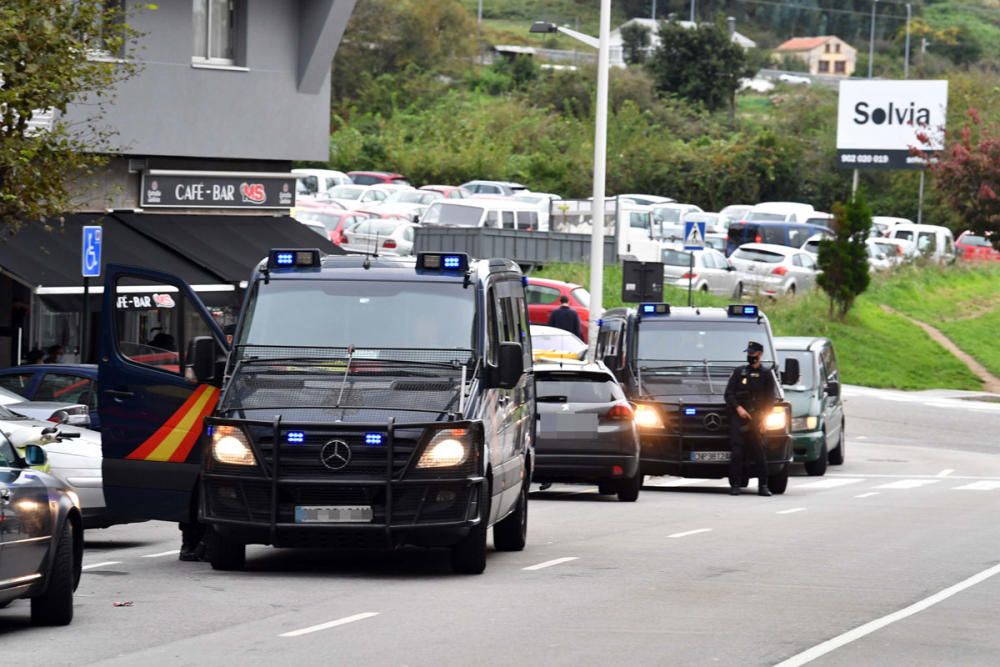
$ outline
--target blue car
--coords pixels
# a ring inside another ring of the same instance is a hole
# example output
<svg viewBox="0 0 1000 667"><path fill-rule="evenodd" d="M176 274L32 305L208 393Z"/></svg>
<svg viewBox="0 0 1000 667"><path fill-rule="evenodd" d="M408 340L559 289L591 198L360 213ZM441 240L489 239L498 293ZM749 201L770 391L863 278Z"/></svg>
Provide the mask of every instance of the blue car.
<svg viewBox="0 0 1000 667"><path fill-rule="evenodd" d="M10 390L32 401L54 401L72 403L80 403L88 406L91 420L89 428L100 430L100 420L97 407L97 384L98 370L96 365L86 364L34 364L0 369L0 387Z"/></svg>

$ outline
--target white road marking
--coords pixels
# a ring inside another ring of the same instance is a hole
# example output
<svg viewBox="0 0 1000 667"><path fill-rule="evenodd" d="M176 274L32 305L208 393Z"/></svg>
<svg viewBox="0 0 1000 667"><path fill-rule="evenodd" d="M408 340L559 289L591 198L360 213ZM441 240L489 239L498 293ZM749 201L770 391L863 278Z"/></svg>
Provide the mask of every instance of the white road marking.
<svg viewBox="0 0 1000 667"><path fill-rule="evenodd" d="M579 557L565 557L561 558L555 559L531 566L521 568L525 571L535 571L561 564L572 561L577 560Z"/></svg>
<svg viewBox="0 0 1000 667"><path fill-rule="evenodd" d="M907 618L951 597L1000 573L1000 563L980 572L956 584L898 611L861 625L796 655L780 663L775 667L800 667L837 649L875 632L880 629L900 620Z"/></svg>
<svg viewBox="0 0 1000 667"><path fill-rule="evenodd" d="M143 555L142 558L156 558L179 554L179 549L175 550L168 551L152 554Z"/></svg>
<svg viewBox="0 0 1000 667"><path fill-rule="evenodd" d="M857 436L853 439L856 440L866 440L869 438L866 436Z"/></svg>
<svg viewBox="0 0 1000 667"><path fill-rule="evenodd" d="M873 487L879 489L912 489L938 483L939 479L905 479Z"/></svg>
<svg viewBox="0 0 1000 667"><path fill-rule="evenodd" d="M828 478L826 479L794 485L796 489L806 488L819 489L836 488L864 481L863 479L857 478Z"/></svg>
<svg viewBox="0 0 1000 667"><path fill-rule="evenodd" d="M107 566L116 565L121 563L121 561L108 561L104 562L100 562L81 566L81 570L88 570Z"/></svg>
<svg viewBox="0 0 1000 667"><path fill-rule="evenodd" d="M667 537L672 538L680 538L701 533L710 532L713 530L709 528L703 528L672 534Z"/></svg>
<svg viewBox="0 0 1000 667"><path fill-rule="evenodd" d="M940 477L947 477L956 471L953 469L945 469L941 471L935 476Z"/></svg>
<svg viewBox="0 0 1000 667"><path fill-rule="evenodd" d="M807 508L800 507L796 508L782 510L775 513L780 515L796 513L806 511Z"/></svg>
<svg viewBox="0 0 1000 667"><path fill-rule="evenodd" d="M662 487L675 487L692 486L701 484L705 484L714 480L702 479L689 479L685 478L669 479L663 479L653 478L647 480L644 484L644 486Z"/></svg>
<svg viewBox="0 0 1000 667"><path fill-rule="evenodd" d="M908 475L902 474L865 474L861 473L847 474L832 473L827 476L840 478L857 477L867 479L940 479L935 475L930 475L912 474ZM995 480L1000 481L1000 476L995 475L989 476L951 475L948 479L955 480Z"/></svg>
<svg viewBox="0 0 1000 667"><path fill-rule="evenodd" d="M986 491L990 491L1000 489L1000 481L979 481L953 488L956 490L965 490Z"/></svg>
<svg viewBox="0 0 1000 667"><path fill-rule="evenodd" d="M868 493L863 493L855 496L855 498L866 498L874 496L879 495L879 492L866 492Z"/></svg>
<svg viewBox="0 0 1000 667"><path fill-rule="evenodd" d="M296 637L328 629L366 619L379 615L379 612L365 612L324 623L280 634L279 637Z"/></svg>

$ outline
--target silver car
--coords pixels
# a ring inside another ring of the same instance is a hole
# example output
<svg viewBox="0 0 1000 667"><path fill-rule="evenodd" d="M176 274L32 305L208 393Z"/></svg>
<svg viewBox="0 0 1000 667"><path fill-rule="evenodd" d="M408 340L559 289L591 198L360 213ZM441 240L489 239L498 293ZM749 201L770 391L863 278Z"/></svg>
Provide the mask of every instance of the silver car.
<svg viewBox="0 0 1000 667"><path fill-rule="evenodd" d="M373 254L387 254L405 256L412 255L416 224L392 218L371 218L362 221L344 232L341 247L345 250Z"/></svg>
<svg viewBox="0 0 1000 667"><path fill-rule="evenodd" d="M0 388L0 405L15 413L29 418L57 423L68 424L79 426L90 426L89 408L82 404L53 401L26 401L24 397L9 390Z"/></svg>
<svg viewBox="0 0 1000 667"><path fill-rule="evenodd" d="M736 268L745 291L761 294L772 297L794 294L814 289L819 271L816 262L812 255L802 250L774 244L750 243L738 247L729 258Z"/></svg>
<svg viewBox="0 0 1000 667"><path fill-rule="evenodd" d="M682 244L671 244L663 246L662 257L664 268L664 284L679 288L737 298L743 295L743 284L738 273L723 254L717 250L709 247L695 251L685 251Z"/></svg>
<svg viewBox="0 0 1000 667"><path fill-rule="evenodd" d="M603 364L568 360L560 363L535 363L534 368L538 422L535 441L536 457L533 480L541 483L562 482L597 483L602 494L617 494L620 501L631 502L637 500L642 484L642 476L639 471L639 440L633 417L633 410L616 378Z"/></svg>

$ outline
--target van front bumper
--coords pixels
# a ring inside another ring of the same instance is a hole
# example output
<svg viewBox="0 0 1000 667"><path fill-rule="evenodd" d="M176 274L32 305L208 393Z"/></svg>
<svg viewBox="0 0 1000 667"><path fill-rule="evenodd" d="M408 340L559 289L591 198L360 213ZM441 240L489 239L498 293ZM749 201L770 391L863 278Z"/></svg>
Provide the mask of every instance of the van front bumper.
<svg viewBox="0 0 1000 667"><path fill-rule="evenodd" d="M794 455L794 461L802 463L815 461L819 459L822 451L822 447L825 437L823 431L818 430L816 431L800 431L792 433L792 444Z"/></svg>

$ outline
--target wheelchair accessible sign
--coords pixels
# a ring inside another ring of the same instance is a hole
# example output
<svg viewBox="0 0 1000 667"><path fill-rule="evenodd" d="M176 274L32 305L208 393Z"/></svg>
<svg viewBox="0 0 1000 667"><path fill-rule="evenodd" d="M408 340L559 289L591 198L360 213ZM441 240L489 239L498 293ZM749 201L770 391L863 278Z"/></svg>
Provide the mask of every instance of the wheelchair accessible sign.
<svg viewBox="0 0 1000 667"><path fill-rule="evenodd" d="M99 278L101 274L102 239L103 231L102 226L83 226L82 249L82 277L87 278Z"/></svg>

